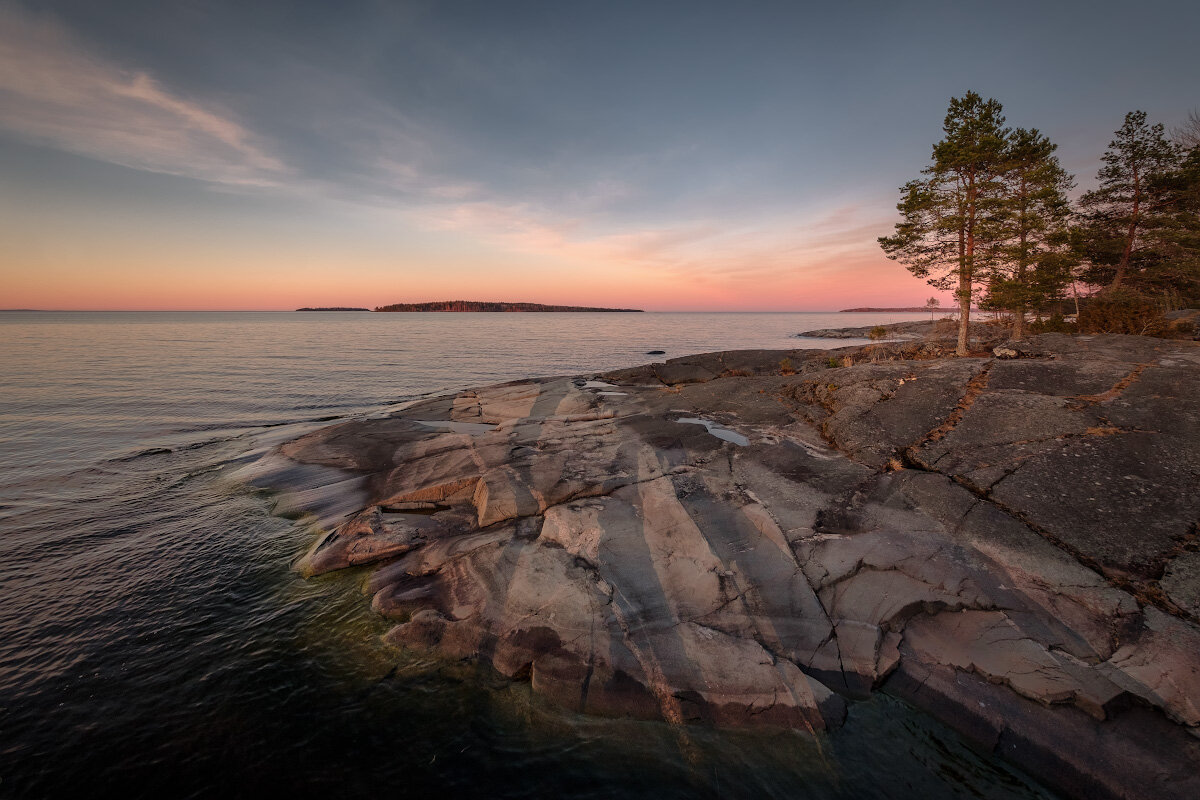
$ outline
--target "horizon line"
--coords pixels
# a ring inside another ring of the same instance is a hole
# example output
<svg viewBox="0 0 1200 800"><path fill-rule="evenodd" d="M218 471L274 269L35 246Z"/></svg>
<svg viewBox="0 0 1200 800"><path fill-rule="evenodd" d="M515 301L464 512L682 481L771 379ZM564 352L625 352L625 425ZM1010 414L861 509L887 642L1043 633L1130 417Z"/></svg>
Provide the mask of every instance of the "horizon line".
<svg viewBox="0 0 1200 800"><path fill-rule="evenodd" d="M445 311L411 312L407 313L445 314L457 313L468 314L488 313L519 314L616 313L830 313L928 313L930 308L911 311L863 312L839 309L738 309L695 309L653 309L622 311L591 312L553 311L511 312ZM288 313L298 313L301 309L179 309L175 308L139 309L108 308L104 309L80 309L66 308L58 309L15 308L11 309L0 309L0 313ZM331 311L314 313L361 313L380 314L393 312L376 312L371 308L361 311ZM931 311L958 312L957 307L939 307ZM981 311L973 306L970 311Z"/></svg>

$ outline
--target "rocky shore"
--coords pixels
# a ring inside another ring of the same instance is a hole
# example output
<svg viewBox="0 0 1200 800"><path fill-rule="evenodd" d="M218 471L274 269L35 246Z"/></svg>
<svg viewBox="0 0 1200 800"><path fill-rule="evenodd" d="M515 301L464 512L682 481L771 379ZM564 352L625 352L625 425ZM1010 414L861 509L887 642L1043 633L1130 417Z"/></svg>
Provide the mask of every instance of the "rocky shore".
<svg viewBox="0 0 1200 800"><path fill-rule="evenodd" d="M811 330L797 333L796 338L843 339L871 339L871 333L881 329L885 332L884 339L888 341L913 341L934 338L952 338L957 328L957 320L943 318L939 320L922 320L876 325ZM1004 338L1004 333L1001 327L987 323L971 322L969 326L971 336L978 341L997 341Z"/></svg>
<svg viewBox="0 0 1200 800"><path fill-rule="evenodd" d="M282 490L281 508L316 513L330 528L298 562L305 575L363 566L374 609L397 622L387 639L452 659L477 659L573 711L725 725L780 725L818 731L839 726L848 703L879 690L901 696L1071 797L1200 798L1200 344L1137 337L1045 335L974 358L942 358L938 343L922 340L834 350L740 351L700 355L598 375L520 381L423 401L391 416L336 424L288 443L261 482Z"/></svg>

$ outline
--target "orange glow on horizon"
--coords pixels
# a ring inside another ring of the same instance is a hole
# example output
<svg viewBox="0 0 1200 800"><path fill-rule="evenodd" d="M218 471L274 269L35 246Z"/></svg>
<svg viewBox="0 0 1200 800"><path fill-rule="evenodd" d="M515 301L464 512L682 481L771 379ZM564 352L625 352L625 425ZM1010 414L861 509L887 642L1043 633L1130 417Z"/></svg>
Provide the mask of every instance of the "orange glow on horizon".
<svg viewBox="0 0 1200 800"><path fill-rule="evenodd" d="M874 238L889 226L858 206L836 209L804 224L786 218L749 227L712 221L588 234L581 222L539 215L524 208L471 203L405 211L367 207L334 207L315 203L296 217L246 221L228 214L196 219L171 209L113 209L91 206L68 217L45 214L35 206L15 207L0 222L8 246L0 262L0 307L64 310L289 310L306 306L373 307L390 303L457 299L636 308L665 311L823 311L862 306L920 306L936 292L878 251Z"/></svg>
<svg viewBox="0 0 1200 800"><path fill-rule="evenodd" d="M291 310L305 306L346 306L371 308L390 303L456 299L639 308L650 311L821 311L860 306L921 306L929 296L941 296L896 265L886 261L882 264L861 263L814 275L801 268L760 281L719 282L647 275L617 281L604 278L603 270L565 271L552 280L519 281L498 273L459 278L443 266L427 269L413 266L387 274L369 266L360 272L346 266L303 270L289 276L259 264L253 269L208 270L202 267L165 272L128 265L106 269L92 268L82 275L67 268L26 271L6 277L2 307L56 310Z"/></svg>

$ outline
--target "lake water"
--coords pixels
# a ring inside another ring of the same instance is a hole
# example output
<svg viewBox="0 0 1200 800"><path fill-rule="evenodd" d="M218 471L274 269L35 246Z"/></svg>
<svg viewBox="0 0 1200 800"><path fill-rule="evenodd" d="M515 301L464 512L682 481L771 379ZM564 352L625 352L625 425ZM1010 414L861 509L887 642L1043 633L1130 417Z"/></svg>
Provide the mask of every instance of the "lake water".
<svg viewBox="0 0 1200 800"><path fill-rule="evenodd" d="M199 797L283 793L337 797L540 797L970 798L1050 797L1049 793L995 759L975 754L943 726L886 695L853 705L845 728L819 737L776 731L728 732L582 717L543 706L524 685L506 683L482 668L436 663L382 645L387 623L373 615L360 591L361 574L302 580L290 564L312 541L313 530L270 514L270 498L239 483L233 475L265 448L331 418L371 413L433 391L532 376L597 371L715 349L808 347L790 336L801 330L922 318L914 314L396 314L335 313L84 313L0 312L0 797L94 796Z"/></svg>

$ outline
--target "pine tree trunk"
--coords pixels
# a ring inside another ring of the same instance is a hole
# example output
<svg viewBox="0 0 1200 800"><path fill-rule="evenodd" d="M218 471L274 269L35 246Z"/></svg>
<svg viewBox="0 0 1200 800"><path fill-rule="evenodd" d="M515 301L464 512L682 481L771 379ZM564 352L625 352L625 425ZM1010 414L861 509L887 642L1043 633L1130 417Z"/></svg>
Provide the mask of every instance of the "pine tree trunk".
<svg viewBox="0 0 1200 800"><path fill-rule="evenodd" d="M956 355L961 356L969 356L969 323L971 292L970 293L971 281L965 270L960 273L959 289L957 293L959 300L960 317Z"/></svg>
<svg viewBox="0 0 1200 800"><path fill-rule="evenodd" d="M1135 239L1139 217L1140 198L1141 194L1140 179L1136 166L1133 171L1134 185L1134 192L1130 222L1125 239L1125 244L1120 262L1119 262L1115 276L1110 288L1115 290L1119 288L1127 272Z"/></svg>
<svg viewBox="0 0 1200 800"><path fill-rule="evenodd" d="M1016 274L1016 280L1020 294L1019 297L1023 297L1026 290L1026 271L1029 260L1029 244L1028 240L1029 224L1028 218L1029 196L1029 186L1023 173L1019 187L1018 197L1021 203L1019 217L1019 228L1020 236ZM1022 299L1014 309L1014 321L1011 337L1015 340L1021 340L1024 335L1024 330L1026 303Z"/></svg>
<svg viewBox="0 0 1200 800"><path fill-rule="evenodd" d="M969 352L969 318L971 294L973 279L974 236L976 216L976 207L975 173L973 168L968 170L965 220L966 236L965 243L960 237L959 286L957 292L960 309L960 317L956 355L967 356Z"/></svg>

